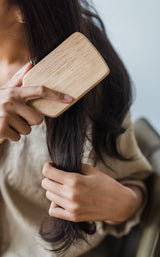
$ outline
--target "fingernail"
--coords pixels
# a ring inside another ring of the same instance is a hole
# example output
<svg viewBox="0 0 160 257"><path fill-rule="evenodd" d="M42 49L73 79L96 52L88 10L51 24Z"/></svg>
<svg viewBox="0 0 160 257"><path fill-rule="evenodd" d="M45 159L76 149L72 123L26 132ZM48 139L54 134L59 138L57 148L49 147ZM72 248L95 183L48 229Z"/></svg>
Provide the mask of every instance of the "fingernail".
<svg viewBox="0 0 160 257"><path fill-rule="evenodd" d="M55 166L54 162L49 162L49 163L52 167L56 167Z"/></svg>
<svg viewBox="0 0 160 257"><path fill-rule="evenodd" d="M72 102L73 101L73 97L72 97L68 95L64 95L64 100L68 102Z"/></svg>

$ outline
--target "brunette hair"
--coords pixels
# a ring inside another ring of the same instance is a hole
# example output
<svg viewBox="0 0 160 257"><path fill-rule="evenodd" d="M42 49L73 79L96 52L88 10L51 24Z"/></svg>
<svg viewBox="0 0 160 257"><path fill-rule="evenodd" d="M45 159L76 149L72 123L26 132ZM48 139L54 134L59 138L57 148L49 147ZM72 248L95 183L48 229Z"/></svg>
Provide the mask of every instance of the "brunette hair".
<svg viewBox="0 0 160 257"><path fill-rule="evenodd" d="M77 31L83 33L94 45L102 55L110 69L110 75L60 116L56 118L45 117L47 128L47 143L50 155L56 167L67 172L74 172L81 173L81 164L84 150L83 148L85 140L88 136L86 132L89 124L91 124L91 137L89 139L92 145L95 159L102 161L108 167L103 158L103 153L107 154L108 156L122 160L126 160L118 150L117 143L118 136L126 131L122 124L123 120L131 105L132 99L132 93L130 79L128 74L122 62L112 46L107 36L103 22L91 4L86 0L8 0L10 3L17 4L21 11L23 17L26 36L33 64L37 63L45 56L54 49L68 37L73 33ZM54 251L65 251L78 239L86 240L85 234L94 234L96 230L95 222L72 222L54 218L48 218L50 223L47 232L41 226L40 234L43 239L56 245Z"/></svg>

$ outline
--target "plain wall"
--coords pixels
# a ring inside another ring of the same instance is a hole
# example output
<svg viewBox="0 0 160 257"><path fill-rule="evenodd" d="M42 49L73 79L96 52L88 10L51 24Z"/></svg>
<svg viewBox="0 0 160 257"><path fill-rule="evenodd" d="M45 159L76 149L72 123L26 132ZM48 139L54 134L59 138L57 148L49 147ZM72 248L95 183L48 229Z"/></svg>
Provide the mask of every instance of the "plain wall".
<svg viewBox="0 0 160 257"><path fill-rule="evenodd" d="M131 109L132 117L133 121L141 117L147 118L154 127L160 132L160 75L160 27L160 0L145 1L143 0L93 0L94 5L98 11L99 14L103 20L110 40L111 40L112 44L120 56L128 70L132 80L136 89L136 97L133 105Z"/></svg>

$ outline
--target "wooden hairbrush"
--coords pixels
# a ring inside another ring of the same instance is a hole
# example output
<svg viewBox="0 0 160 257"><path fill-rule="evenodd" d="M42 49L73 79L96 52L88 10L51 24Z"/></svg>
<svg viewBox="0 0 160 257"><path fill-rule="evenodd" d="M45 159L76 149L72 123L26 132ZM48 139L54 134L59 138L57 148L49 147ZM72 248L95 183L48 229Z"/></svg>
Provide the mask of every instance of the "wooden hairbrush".
<svg viewBox="0 0 160 257"><path fill-rule="evenodd" d="M94 87L109 74L109 68L100 54L97 50L87 38L82 34L78 32L75 32L54 50L43 59L37 64L24 76L23 81L23 86L32 86L43 85L57 91L71 95L75 100L70 103L62 103L51 100L45 99L37 99L28 101L29 105L31 105L42 113L47 116L53 117L57 117L62 114L66 110Z"/></svg>
<svg viewBox="0 0 160 257"><path fill-rule="evenodd" d="M43 85L54 90L71 95L75 99L70 103L62 103L47 99L40 99L30 100L26 103L32 106L45 115L54 118L60 115L87 93L93 88L108 75L110 71L108 66L101 55L89 40L81 33L75 32L54 50L50 53L37 64L24 76L23 80L22 87L28 86L32 86Z"/></svg>

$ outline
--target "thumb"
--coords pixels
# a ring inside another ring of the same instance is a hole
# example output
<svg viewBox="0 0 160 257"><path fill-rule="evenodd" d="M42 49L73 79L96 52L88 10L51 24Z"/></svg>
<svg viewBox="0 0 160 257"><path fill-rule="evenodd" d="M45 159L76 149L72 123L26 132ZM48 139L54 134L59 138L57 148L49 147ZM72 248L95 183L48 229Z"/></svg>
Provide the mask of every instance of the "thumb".
<svg viewBox="0 0 160 257"><path fill-rule="evenodd" d="M25 70L24 68L13 76L5 85L4 87L20 87L22 84L23 78L30 69L32 69L33 65L33 64L30 63L26 65Z"/></svg>

